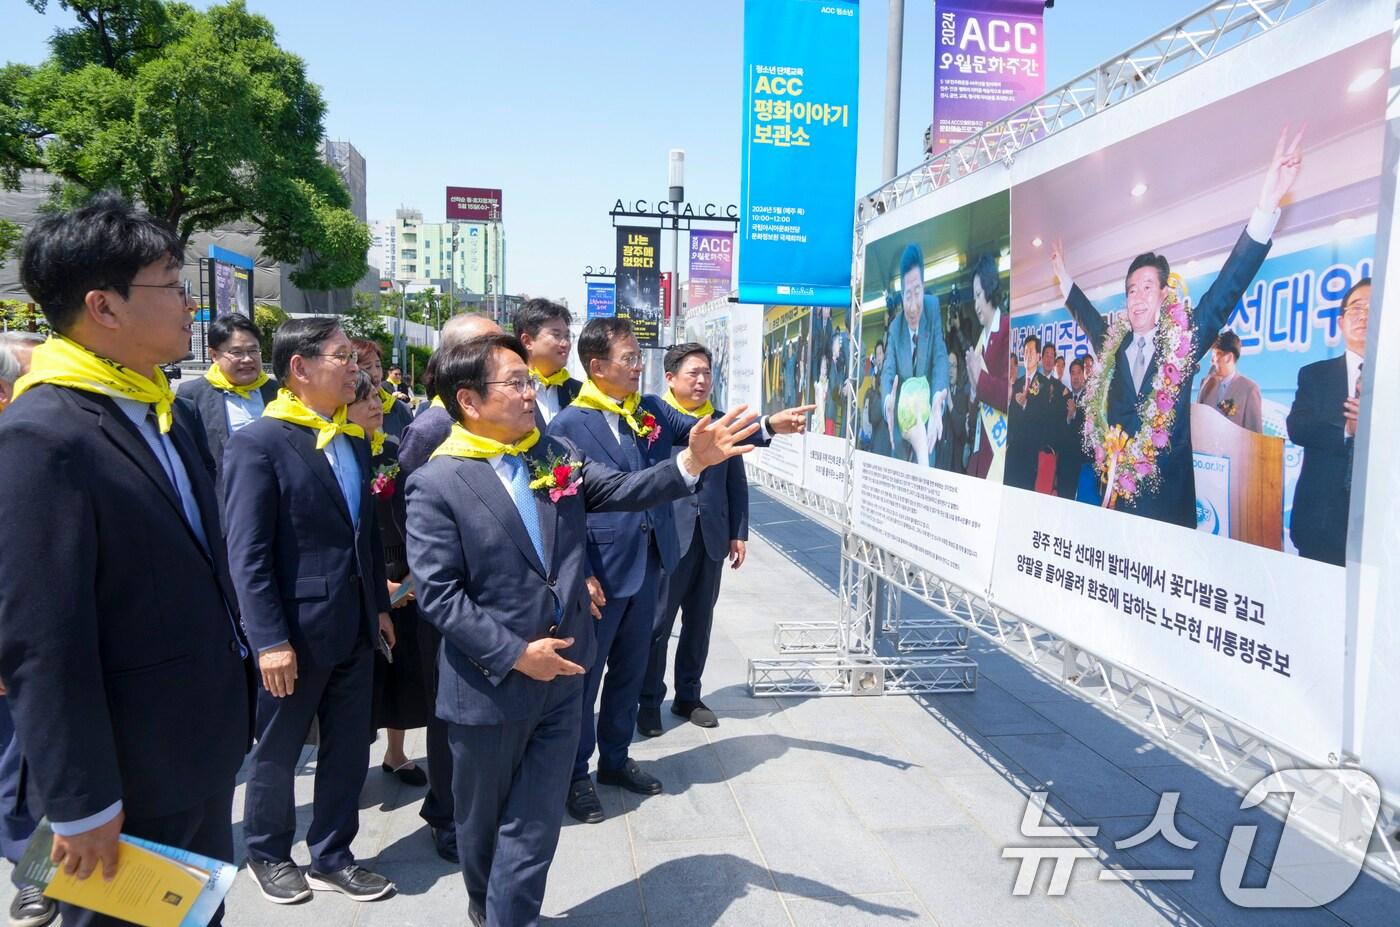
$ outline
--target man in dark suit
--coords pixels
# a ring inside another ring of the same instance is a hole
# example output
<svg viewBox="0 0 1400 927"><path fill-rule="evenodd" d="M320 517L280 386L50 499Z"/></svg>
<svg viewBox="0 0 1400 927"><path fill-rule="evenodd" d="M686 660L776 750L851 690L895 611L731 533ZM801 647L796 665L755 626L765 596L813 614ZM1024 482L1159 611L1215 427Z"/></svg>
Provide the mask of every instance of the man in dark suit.
<svg viewBox="0 0 1400 927"><path fill-rule="evenodd" d="M260 417L266 404L275 398L278 386L263 372L258 328L241 313L230 313L214 320L208 327L207 338L212 364L205 376L182 383L177 392L177 408L189 416L188 421L202 433L214 464L216 485L222 499L223 489L222 469L224 448L230 435Z"/></svg>
<svg viewBox="0 0 1400 927"><path fill-rule="evenodd" d="M1290 537L1301 556L1344 567L1345 561L1354 444L1363 393L1363 375L1371 292L1371 278L1363 278L1351 287L1342 299L1340 323L1345 349L1344 355L1300 368L1296 395L1286 423L1290 441L1304 449L1302 468L1295 489L1290 519Z"/></svg>
<svg viewBox="0 0 1400 927"><path fill-rule="evenodd" d="M0 673L19 738L26 746L27 786L55 831L52 859L80 878L116 873L118 835L126 833L232 861L231 809L235 777L251 737L249 666L220 534L218 499L191 432L169 412L175 398L159 368L188 354L192 300L180 277L183 249L173 231L114 195L101 193L84 207L40 221L25 239L20 280L41 306L55 335L33 352L31 372L19 381L18 398L0 417L0 510L25 543L0 547ZM64 904L63 921L68 926L119 922Z"/></svg>
<svg viewBox="0 0 1400 927"><path fill-rule="evenodd" d="M675 571L679 554L671 506L662 506L643 512L596 513L588 516L588 561L596 581L589 589L603 613L597 629L600 658L590 669L585 684L582 728L568 805L569 812L580 821L597 824L605 816L587 771L596 744L598 751L598 781L645 795L660 793L662 784L628 757L643 680L649 658L662 571ZM684 446L696 420L653 398L638 395L642 366L641 351L628 319L600 318L587 322L578 341L579 357L591 375L572 405L561 411L550 426L549 436L569 440L588 456L625 471L637 471L669 458L673 447ZM783 410L765 418L764 443L771 427L788 434L801 429L812 406ZM592 709L600 687L603 693L596 719Z"/></svg>
<svg viewBox="0 0 1400 927"><path fill-rule="evenodd" d="M420 817L428 824L437 855L454 865L458 863L453 801L453 763L446 722L434 711L429 717L425 734L429 788L420 809ZM399 451L399 462L402 482L405 486L410 475L425 463L449 434L453 420L441 400L433 400L403 431ZM424 372L435 371L437 361L454 347L478 336L501 333L499 326L487 316L465 313L452 317L443 327L440 344ZM438 654L442 635L429 621L419 621L418 626L420 652ZM435 669L425 681L430 704L437 692L437 673Z"/></svg>
<svg viewBox="0 0 1400 927"><path fill-rule="evenodd" d="M948 360L939 298L924 289L924 255L918 243L910 243L902 252L900 264L901 291L887 296L887 304L897 304L900 310L890 323L886 340L886 361L881 377L882 403L894 456L927 464L933 446L940 435L942 418L941 404L946 400L949 381ZM927 383L930 402L930 417L917 428L906 434L900 426L898 413L901 385L913 379L923 379Z"/></svg>
<svg viewBox="0 0 1400 927"><path fill-rule="evenodd" d="M381 635L393 646L383 555L370 488L370 454L362 430L345 424L345 404L352 399L359 371L354 350L335 318L315 317L285 322L273 337L273 369L283 388L262 418L236 433L225 446L225 475L230 561L249 638L255 650L263 683L257 703L257 744L251 755L243 820L250 872L267 900L284 905L310 897L311 888L336 890L359 902L381 898L393 890L392 882L356 864L350 845L358 829L358 798L367 771L371 725L372 653ZM305 876L290 858L297 820L293 789L296 765L314 718L320 720L312 820L307 835L312 867Z"/></svg>
<svg viewBox="0 0 1400 927"><path fill-rule="evenodd" d="M451 406L458 423L437 456L408 480L408 551L417 583L420 613L443 633L437 711L450 722L458 843L472 924L517 927L537 924L575 755L585 669L596 660L595 621L585 579L589 573L585 510L649 509L686 494L704 468L744 451L738 445L756 426L732 417L695 427L687 453L635 473L622 474L558 438L541 439L535 427L534 391L523 346L511 336L491 335L465 343L440 355L435 378L439 398ZM562 468L565 476L553 487L529 488L538 475Z"/></svg>
<svg viewBox="0 0 1400 927"><path fill-rule="evenodd" d="M1254 212L1211 286L1191 310L1190 323L1191 341L1186 357L1158 358L1155 341L1170 274L1166 257L1150 252L1138 255L1131 263L1125 278L1127 332L1115 349L1106 413L1107 424L1120 426L1131 439L1142 425L1138 410L1143 402L1156 395L1154 381L1160 364L1171 360L1180 370L1182 384L1175 398L1173 426L1166 445L1156 456L1159 479L1155 488L1140 490L1134 499L1118 502L1117 509L1192 529L1196 526L1196 503L1190 423L1190 382L1197 366L1268 255L1281 204L1301 169L1300 134L1287 146L1286 133L1280 136ZM1052 267L1072 316L1085 332L1099 357L1109 362L1110 349L1105 348L1110 324L1074 283L1066 270L1062 249L1057 242L1052 254Z"/></svg>
<svg viewBox="0 0 1400 927"><path fill-rule="evenodd" d="M1010 401L1008 405L1008 431L1004 475L1005 485L1034 491L1039 451L1045 440L1041 430L1045 420L1037 411L1046 394L1041 381L1040 360L1042 353L1039 336L1029 335L1023 343L1022 352L1025 373L1012 384Z"/></svg>
<svg viewBox="0 0 1400 927"><path fill-rule="evenodd" d="M514 334L527 349L531 376L535 380L537 427L543 432L558 412L570 404L582 385L565 370L572 344L571 315L567 308L549 300L536 298L526 301L515 313L513 319Z"/></svg>
<svg viewBox="0 0 1400 927"><path fill-rule="evenodd" d="M679 557L676 568L664 576L659 592L659 603L637 717L637 729L648 737L662 734L660 707L666 693L665 679L668 645L677 615L681 613L682 627L676 653L672 713L702 727L717 727L717 717L701 700L701 679L707 656L714 609L727 556L736 570L745 561L748 532L748 486L743 462L735 457L725 465L705 471L694 494L672 502ZM685 343L669 348L663 361L668 388L667 404L695 418L716 414L710 400L713 382L710 351L698 343Z"/></svg>

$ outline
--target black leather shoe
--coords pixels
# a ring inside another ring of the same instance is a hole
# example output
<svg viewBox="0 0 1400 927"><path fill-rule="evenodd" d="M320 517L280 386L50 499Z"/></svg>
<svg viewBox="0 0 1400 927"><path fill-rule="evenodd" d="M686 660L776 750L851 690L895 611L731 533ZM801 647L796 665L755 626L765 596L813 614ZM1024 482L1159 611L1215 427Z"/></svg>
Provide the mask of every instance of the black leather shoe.
<svg viewBox="0 0 1400 927"><path fill-rule="evenodd" d="M716 714L702 703L698 701L673 701L671 709L673 714L688 719L691 723L704 728L714 728L718 726L718 720Z"/></svg>
<svg viewBox="0 0 1400 927"><path fill-rule="evenodd" d="M455 830L448 828L442 828L430 827L432 837L436 851L440 858L454 865L460 865Z"/></svg>
<svg viewBox="0 0 1400 927"><path fill-rule="evenodd" d="M319 872L313 869L309 870L306 877L307 884L313 889L337 891L356 901L363 902L375 900L385 897L394 891L395 885L386 878L353 863L335 872Z"/></svg>
<svg viewBox="0 0 1400 927"><path fill-rule="evenodd" d="M643 771L634 760L629 759L621 770L611 771L599 769L597 776L599 783L618 786L634 793L644 795L659 795L663 790L661 782L653 776Z"/></svg>
<svg viewBox="0 0 1400 927"><path fill-rule="evenodd" d="M659 708L640 707L637 716L637 730L646 737L656 737L662 734L663 730Z"/></svg>
<svg viewBox="0 0 1400 927"><path fill-rule="evenodd" d="M299 867L290 860L270 862L257 861L249 858L247 864L249 874L257 884L261 893L266 900L276 904L291 904L307 900L311 897L312 893L307 881Z"/></svg>
<svg viewBox="0 0 1400 927"><path fill-rule="evenodd" d="M568 813L578 821L588 824L601 823L605 818L605 814L592 782L585 778L571 783L566 806Z"/></svg>
<svg viewBox="0 0 1400 927"><path fill-rule="evenodd" d="M398 767L393 767L384 762L381 767L384 772L394 776L404 784L413 787L419 787L426 786L428 782L426 774L420 766L404 764Z"/></svg>
<svg viewBox="0 0 1400 927"><path fill-rule="evenodd" d="M41 889L36 886L26 885L18 887L17 892L9 907L9 927L42 927L51 923L57 915L57 903L44 896Z"/></svg>

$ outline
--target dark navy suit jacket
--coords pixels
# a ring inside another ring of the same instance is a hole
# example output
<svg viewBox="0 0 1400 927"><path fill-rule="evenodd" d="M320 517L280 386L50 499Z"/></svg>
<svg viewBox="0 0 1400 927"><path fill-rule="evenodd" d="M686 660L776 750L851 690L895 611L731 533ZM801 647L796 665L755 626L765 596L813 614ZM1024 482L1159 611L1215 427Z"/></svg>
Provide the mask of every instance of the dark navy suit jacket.
<svg viewBox="0 0 1400 927"><path fill-rule="evenodd" d="M188 415L190 423L201 432L214 466L214 478L221 498L223 493L222 464L225 445L231 433L228 420L224 393L214 388L204 376L180 384L177 394L177 408ZM275 380L270 379L259 390L265 405L275 399L279 388Z"/></svg>
<svg viewBox="0 0 1400 927"><path fill-rule="evenodd" d="M383 554L370 485L372 474L368 444L363 439L350 438L358 456L361 478L359 525L353 526L343 493L322 450L316 450L314 430L265 416L235 433L226 446L224 466L229 559L247 633L255 649L259 650L289 640L301 662L329 668L347 659L359 641L374 642L378 631L377 614L389 610Z"/></svg>
<svg viewBox="0 0 1400 927"><path fill-rule="evenodd" d="M1260 244L1243 231L1215 280L1192 310L1193 341L1190 356L1182 361L1183 383L1176 400L1174 423L1167 448L1157 456L1161 484L1155 493L1141 492L1134 503L1118 504L1120 510L1193 529L1196 525L1193 456L1190 427L1191 381L1200 359L1205 355L1267 256L1271 243ZM1160 351L1155 352L1137 391L1133 387L1128 350L1132 340L1129 336L1120 343L1108 399L1107 422L1119 425L1132 437L1142 425L1137 408L1150 391L1161 359ZM1065 306L1101 354L1108 323L1076 284L1071 290Z"/></svg>
<svg viewBox="0 0 1400 927"><path fill-rule="evenodd" d="M408 553L421 615L444 635L439 665L438 716L455 724L496 724L530 717L544 705L549 685L512 670L528 642L547 636L575 639L560 655L588 669L596 657L596 642L585 579L591 573L584 544L588 529L585 513L662 508L690 491L677 466L666 455L658 466L627 474L594 460L570 443L551 436L540 441L525 457L534 466L560 457L582 462L580 491L553 504L543 493L536 496L543 546L548 553L549 566L542 565L516 508L488 460L436 457L413 473L407 484Z"/></svg>
<svg viewBox="0 0 1400 927"><path fill-rule="evenodd" d="M702 472L695 494L673 501L672 508L678 543L678 555L684 558L692 543L698 521L706 555L711 560L719 561L727 558L730 540L748 540L748 485L743 459L736 457ZM673 448L672 455L678 455L683 448ZM715 418L724 414L716 410Z"/></svg>
<svg viewBox="0 0 1400 927"><path fill-rule="evenodd" d="M214 485L199 461L193 436L178 418L168 434L188 474L210 549L198 543L167 474L131 421L110 398L42 384L25 393L0 416L0 509L18 542L0 547L0 669L34 789L46 814L55 821L78 821L121 800L128 818L166 817L204 804L231 784L251 741L251 674L240 652L236 601L222 546Z"/></svg>
<svg viewBox="0 0 1400 927"><path fill-rule="evenodd" d="M1299 371L1297 392L1287 420L1288 439L1304 449L1302 468L1296 485L1290 522L1290 536L1301 555L1344 566L1350 494L1348 480L1350 462L1344 430L1343 404L1348 395L1348 375L1345 355L1303 366Z"/></svg>
<svg viewBox="0 0 1400 927"><path fill-rule="evenodd" d="M669 505L638 511L590 512L587 521L588 563L609 598L625 598L635 594L642 585L647 568L649 544L655 544L663 569L674 571L680 555L672 509ZM695 418L681 414L654 396L644 396L637 414L652 413L661 429L654 443L636 436L623 424L624 444L620 444L601 411L573 405L561 410L550 424L549 437L565 439L578 447L586 457L607 463L610 467L625 471L638 471L670 459L673 447L685 447Z"/></svg>

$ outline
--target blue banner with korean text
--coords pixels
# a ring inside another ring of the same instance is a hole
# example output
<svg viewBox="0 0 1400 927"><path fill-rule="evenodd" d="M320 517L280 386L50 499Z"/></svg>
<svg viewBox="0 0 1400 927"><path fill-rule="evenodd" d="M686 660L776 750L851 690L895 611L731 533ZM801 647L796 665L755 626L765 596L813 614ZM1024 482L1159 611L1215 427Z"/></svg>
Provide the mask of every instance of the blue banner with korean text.
<svg viewBox="0 0 1400 927"><path fill-rule="evenodd" d="M741 185L741 245L739 255L739 298L743 302L822 306L851 305L851 255L854 220L859 44L858 3L853 0L746 0L744 46L745 106Z"/></svg>
<svg viewBox="0 0 1400 927"><path fill-rule="evenodd" d="M615 317L615 294L616 288L614 283L598 281L587 281L587 319Z"/></svg>

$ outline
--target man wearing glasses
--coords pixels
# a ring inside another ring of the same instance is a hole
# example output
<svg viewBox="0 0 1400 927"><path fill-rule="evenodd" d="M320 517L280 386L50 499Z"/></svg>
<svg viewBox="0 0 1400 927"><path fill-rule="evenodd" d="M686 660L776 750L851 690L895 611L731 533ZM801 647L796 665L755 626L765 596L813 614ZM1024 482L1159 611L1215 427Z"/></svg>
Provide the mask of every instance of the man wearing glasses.
<svg viewBox="0 0 1400 927"><path fill-rule="evenodd" d="M389 880L358 865L350 847L358 829L358 798L368 769L371 723L372 657L376 644L394 645L382 551L370 487L370 450L362 429L346 421L346 404L354 399L359 357L334 317L292 319L277 330L272 347L273 371L283 386L261 417L230 437L224 455L225 501L230 568L262 682L257 694L256 743L250 757L243 822L250 874L267 900L282 905L310 898L311 888L338 891L357 901L377 900L394 890ZM312 818L306 835L311 869L304 875L290 857L296 829L295 769L314 717L320 721Z"/></svg>
<svg viewBox="0 0 1400 927"><path fill-rule="evenodd" d="M588 669L583 696L582 730L567 801L568 813L585 824L603 821L604 811L589 776L589 764L596 745L598 752L598 781L644 795L660 794L663 785L628 756L648 659L662 573L675 571L679 559L678 540L670 504L639 512L589 513L587 520L588 590L595 606L602 610L597 629L597 657ZM596 318L585 324L578 341L578 355L589 376L571 405L559 412L550 426L549 437L569 440L587 456L624 472L636 472L670 458L673 447L686 447L696 418L677 411L655 397L638 394L644 358L628 319ZM766 445L771 434L800 432L813 405L779 411L765 418L754 443ZM596 716L592 708L601 687L602 701Z"/></svg>
<svg viewBox="0 0 1400 927"><path fill-rule="evenodd" d="M277 385L263 371L258 330L251 320L239 313L231 313L214 320L208 327L207 338L212 364L204 376L182 384L177 393L177 409L188 416L192 426L204 434L215 469L215 478L221 500L223 496L223 459L225 445L231 435L261 416L265 405L276 397Z"/></svg>
<svg viewBox="0 0 1400 927"><path fill-rule="evenodd" d="M32 351L30 371L16 383L16 400L0 417L0 509L23 544L0 547L0 668L19 741L26 746L27 788L55 832L51 859L79 879L112 878L122 864L117 853L119 834L149 839L225 860L234 859L230 814L236 778L251 735L249 667L220 533L217 498L193 434L171 411L174 396L160 368L188 354L193 305L179 277L184 249L173 230L113 194L99 194L81 208L41 220L28 234L20 264L22 285L41 306L54 334ZM118 922L65 904L62 917L67 927ZM20 915L45 917L37 903Z"/></svg>
<svg viewBox="0 0 1400 927"><path fill-rule="evenodd" d="M1347 529L1355 437L1363 394L1363 375L1372 280L1364 277L1352 286L1343 297L1339 322L1345 348L1344 355L1304 366L1299 370L1297 392L1286 422L1289 439L1304 450L1301 472L1296 485L1290 521L1290 537L1301 556L1341 566L1345 564Z"/></svg>

